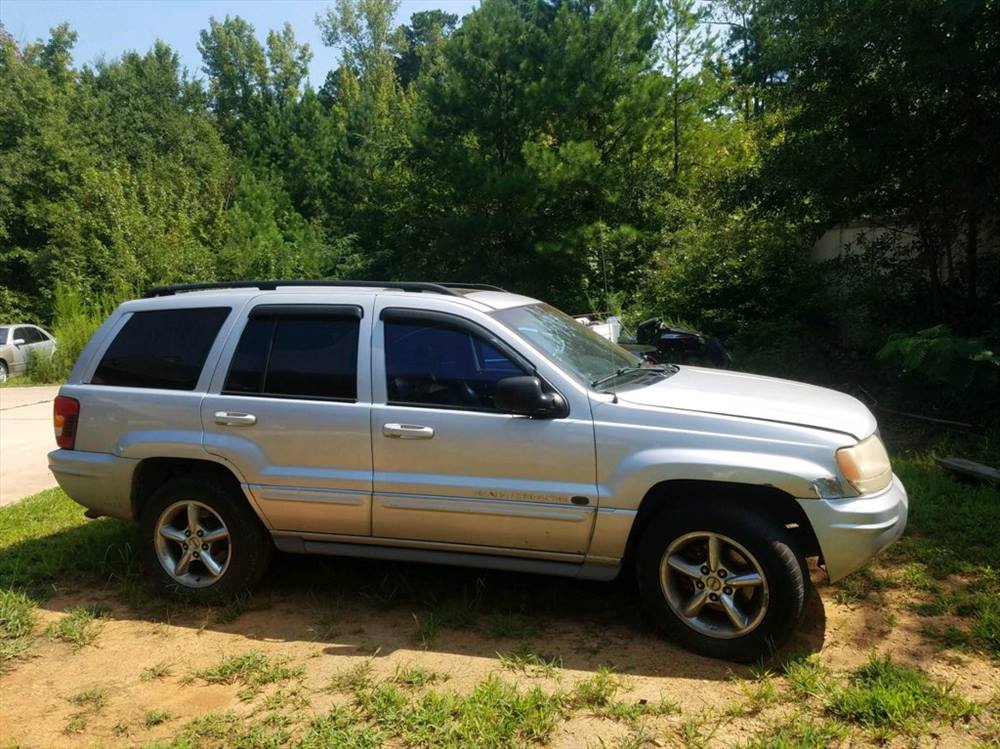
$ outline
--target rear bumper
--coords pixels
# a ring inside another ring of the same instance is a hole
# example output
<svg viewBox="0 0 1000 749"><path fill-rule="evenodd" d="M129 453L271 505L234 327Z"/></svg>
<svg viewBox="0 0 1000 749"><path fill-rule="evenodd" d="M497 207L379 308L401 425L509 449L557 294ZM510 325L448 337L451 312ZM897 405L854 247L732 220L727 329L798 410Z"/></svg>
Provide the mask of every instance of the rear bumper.
<svg viewBox="0 0 1000 749"><path fill-rule="evenodd" d="M878 494L861 497L825 500L815 499L798 499L799 503L806 515L818 540L827 572L831 582L839 580L860 567L878 552L899 538L905 528L908 511L908 498L904 486L895 475L890 486Z"/></svg>
<svg viewBox="0 0 1000 749"><path fill-rule="evenodd" d="M59 449L48 454L49 467L61 488L77 503L100 514L127 520L132 520L131 495L131 485L134 470L139 461L104 453Z"/></svg>

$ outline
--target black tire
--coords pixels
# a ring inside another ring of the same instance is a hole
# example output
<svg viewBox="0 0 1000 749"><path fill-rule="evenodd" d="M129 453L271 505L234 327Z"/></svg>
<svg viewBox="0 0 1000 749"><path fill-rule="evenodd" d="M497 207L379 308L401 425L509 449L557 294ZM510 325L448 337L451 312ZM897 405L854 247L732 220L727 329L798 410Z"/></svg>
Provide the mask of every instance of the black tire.
<svg viewBox="0 0 1000 749"><path fill-rule="evenodd" d="M138 518L143 560L146 570L157 586L197 601L216 601L229 598L252 588L266 572L272 553L273 545L270 535L238 489L221 483L211 477L192 476L174 479L164 484L152 494L140 509ZM157 527L162 514L178 502L195 501L211 509L224 523L228 532L227 563L216 581L198 588L181 583L170 574L161 562L156 548Z"/></svg>
<svg viewBox="0 0 1000 749"><path fill-rule="evenodd" d="M6 382L9 377L9 370L7 365L4 360L0 360L0 382Z"/></svg>
<svg viewBox="0 0 1000 749"><path fill-rule="evenodd" d="M810 581L805 561L789 531L782 525L749 510L718 502L699 501L696 506L667 508L649 524L640 539L636 563L640 591L647 609L654 620L670 637L686 648L702 655L744 663L755 662L770 655L781 646L802 620ZM762 619L747 634L726 639L705 634L689 625L669 604L660 582L660 562L674 540L700 532L720 534L738 543L755 558L763 573L767 588L767 607Z"/></svg>

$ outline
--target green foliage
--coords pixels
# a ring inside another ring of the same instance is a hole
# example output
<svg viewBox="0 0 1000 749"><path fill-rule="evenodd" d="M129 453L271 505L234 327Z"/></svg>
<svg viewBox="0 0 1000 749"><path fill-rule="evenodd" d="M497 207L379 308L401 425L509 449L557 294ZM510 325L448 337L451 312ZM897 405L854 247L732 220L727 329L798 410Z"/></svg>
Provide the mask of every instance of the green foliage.
<svg viewBox="0 0 1000 749"><path fill-rule="evenodd" d="M106 607L97 604L85 607L78 607L68 610L62 618L48 626L45 631L46 636L71 644L77 648L93 643L99 633L100 627L100 620L107 612Z"/></svg>
<svg viewBox="0 0 1000 749"><path fill-rule="evenodd" d="M947 325L938 325L918 332L912 335L894 334L877 354L878 359L892 367L903 375L915 378L921 383L947 387L955 391L962 391L995 397L1000 387L1000 355L996 354L983 338L964 338L954 335Z"/></svg>
<svg viewBox="0 0 1000 749"><path fill-rule="evenodd" d="M134 529L126 523L109 519L90 521L84 518L79 506L73 502L59 489L50 489L0 509L0 589L23 590L33 597L43 599L52 595L57 579L62 586L72 583L101 584L114 577L124 578L132 564Z"/></svg>
<svg viewBox="0 0 1000 749"><path fill-rule="evenodd" d="M909 733L920 733L922 723L930 719L950 721L975 715L979 706L930 681L923 672L894 662L889 654L883 657L872 652L868 662L853 672L849 684L834 691L827 704L828 711L838 718L873 729L886 729Z"/></svg>
<svg viewBox="0 0 1000 749"><path fill-rule="evenodd" d="M22 591L10 589L0 589L0 675L4 671L8 663L26 651L35 621L35 602Z"/></svg>
<svg viewBox="0 0 1000 749"><path fill-rule="evenodd" d="M215 666L197 671L195 675L208 683L241 684L243 688L240 693L241 699L249 699L256 695L264 686L278 682L300 677L305 670L300 666L288 666L284 661L277 661L258 651L252 650L245 653L223 659Z"/></svg>
<svg viewBox="0 0 1000 749"><path fill-rule="evenodd" d="M60 380L103 311L155 283L275 276L440 279L498 283L577 312L614 305L631 321L654 315L683 319L727 341L744 368L832 381L843 372L874 379L870 358L885 344L887 361L921 359L912 376L937 383L934 398L955 395L966 382L978 392L1000 391L987 331L1000 330L1000 256L986 250L996 238L1000 165L992 131L1000 116L998 39L993 4L865 0L859 3L615 0L582 4L486 0L462 19L444 10L422 10L400 26L398 0L336 0L317 19L323 43L337 48L340 60L317 92L307 84L312 52L288 26L260 31L238 15L209 20L197 38L204 78L191 78L165 43L77 69L72 60L75 33L64 24L22 49L5 33L0 40L0 317L50 324L62 344L53 362L36 362L35 380ZM805 262L809 249L824 229L861 219L878 226L842 257L819 266ZM914 335L884 344L889 334L944 324L957 335ZM63 309L70 293L79 297L76 312Z"/></svg>
<svg viewBox="0 0 1000 749"><path fill-rule="evenodd" d="M118 301L129 298L135 292L123 291L92 296L87 302L80 292L71 287L59 284L55 288L53 321L51 330L57 341L56 352L50 357L33 358L29 363L28 376L33 383L53 383L65 381L75 362L89 340L117 305Z"/></svg>

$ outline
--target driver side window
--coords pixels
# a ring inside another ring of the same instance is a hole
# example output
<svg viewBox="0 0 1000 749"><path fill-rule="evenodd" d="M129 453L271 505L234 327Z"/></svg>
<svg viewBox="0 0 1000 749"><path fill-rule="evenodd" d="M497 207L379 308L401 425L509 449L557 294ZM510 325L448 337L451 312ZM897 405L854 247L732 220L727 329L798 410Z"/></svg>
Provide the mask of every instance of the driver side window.
<svg viewBox="0 0 1000 749"><path fill-rule="evenodd" d="M500 379L526 374L524 369L507 355L498 344L457 325L425 320L385 320L385 337L386 377L389 403L396 405L432 406L476 410L493 410L496 385Z"/></svg>

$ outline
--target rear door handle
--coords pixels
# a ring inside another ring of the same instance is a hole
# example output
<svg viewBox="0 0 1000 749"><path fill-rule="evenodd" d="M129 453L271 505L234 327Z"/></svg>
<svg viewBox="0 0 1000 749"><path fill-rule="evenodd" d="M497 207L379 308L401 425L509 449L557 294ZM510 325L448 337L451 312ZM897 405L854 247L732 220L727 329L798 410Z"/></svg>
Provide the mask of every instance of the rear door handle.
<svg viewBox="0 0 1000 749"><path fill-rule="evenodd" d="M388 423L383 425L383 435L390 438L405 439L432 439L435 433L432 427L408 424Z"/></svg>
<svg viewBox="0 0 1000 749"><path fill-rule="evenodd" d="M214 414L214 419L216 424L227 426L250 426L256 424L256 416L252 414L224 411L219 411Z"/></svg>

